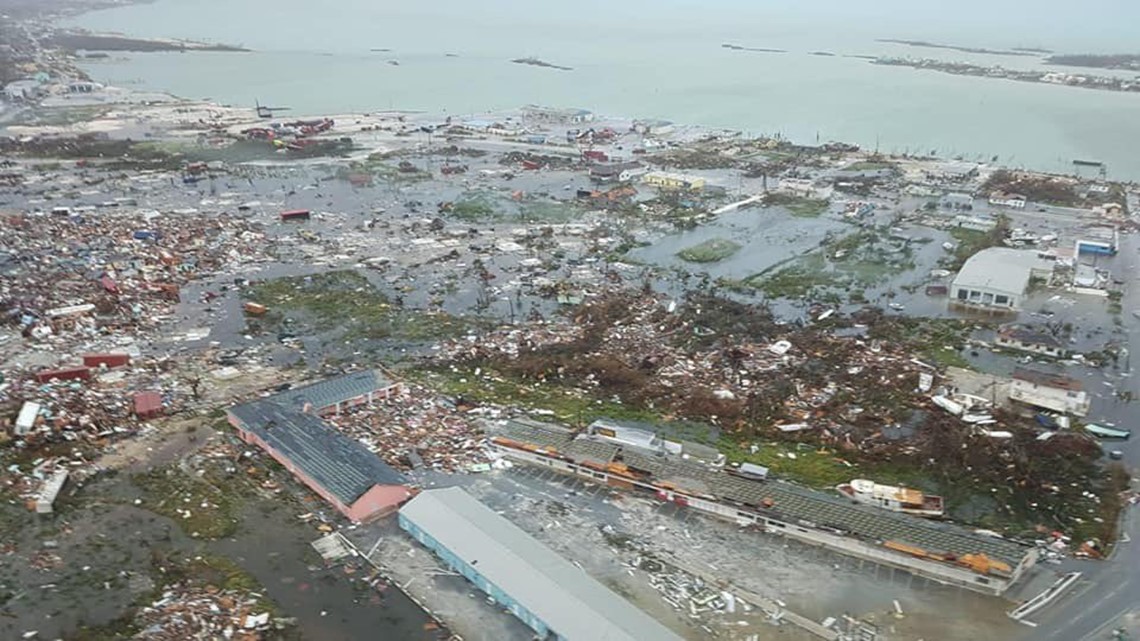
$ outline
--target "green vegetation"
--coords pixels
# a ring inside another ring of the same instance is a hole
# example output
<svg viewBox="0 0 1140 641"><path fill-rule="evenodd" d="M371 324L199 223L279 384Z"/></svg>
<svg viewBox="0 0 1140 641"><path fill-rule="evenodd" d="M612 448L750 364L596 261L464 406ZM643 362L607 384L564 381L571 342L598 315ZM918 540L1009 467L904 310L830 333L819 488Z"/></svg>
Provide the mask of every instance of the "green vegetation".
<svg viewBox="0 0 1140 641"><path fill-rule="evenodd" d="M782 193L769 193L764 200L764 205L770 207L779 206L787 210L793 215L798 217L811 218L817 217L826 212L830 204L828 200L820 199L814 199Z"/></svg>
<svg viewBox="0 0 1140 641"><path fill-rule="evenodd" d="M844 168L844 171L874 171L886 169L894 169L896 165L890 162L878 160L870 160L858 161Z"/></svg>
<svg viewBox="0 0 1140 641"><path fill-rule="evenodd" d="M132 483L144 492L142 507L173 520L191 537L211 540L225 537L236 531L238 501L235 493L221 491L206 481L192 478L176 467L158 469L132 476Z"/></svg>
<svg viewBox="0 0 1140 641"><path fill-rule="evenodd" d="M475 194L473 195L466 195L461 199L454 202L450 209L451 216L462 221L473 222L482 222L496 218L496 211L487 195Z"/></svg>
<svg viewBox="0 0 1140 641"><path fill-rule="evenodd" d="M840 453L803 443L766 442L758 445L756 452L734 439L724 438L718 446L730 462L749 462L767 467L774 475L819 489L829 489L855 478L874 478L876 482L903 485L916 488L929 485L929 481L914 469L886 463L868 463L860 464L844 459Z"/></svg>
<svg viewBox="0 0 1140 641"><path fill-rule="evenodd" d="M362 339L394 339L412 341L426 341L461 335L470 329L471 321L442 313L404 309L394 305L361 274L349 269L319 273L307 276L285 277L261 282L250 287L246 294L248 299L266 306L271 311L262 319L251 319L251 325L281 326L287 321L299 324L297 329L324 332L337 331L343 340Z"/></svg>
<svg viewBox="0 0 1140 641"><path fill-rule="evenodd" d="M538 201L526 203L520 206L519 217L520 221L531 224L559 224L571 222L578 219L581 213L577 207L571 204L553 201Z"/></svg>
<svg viewBox="0 0 1140 641"><path fill-rule="evenodd" d="M961 228L950 228L949 233L957 242L952 255L942 260L941 264L950 271L956 271L974 254L987 248L1002 246L1002 242L1006 236L1009 229L1009 218L1003 215L999 215L994 229L984 232Z"/></svg>
<svg viewBox="0 0 1140 641"><path fill-rule="evenodd" d="M602 417L653 422L661 418L657 413L609 400L598 399L583 390L548 382L529 382L513 379L493 370L483 369L478 375L472 370L466 369L441 369L407 372L406 375L445 394L477 403L485 403L553 412L553 419L576 425L585 424Z"/></svg>
<svg viewBox="0 0 1140 641"><path fill-rule="evenodd" d="M714 238L703 242L680 251L677 256L686 261L698 263L712 263L721 261L733 255L740 250L741 245L730 240L719 238Z"/></svg>
<svg viewBox="0 0 1140 641"><path fill-rule="evenodd" d="M942 369L949 367L956 367L964 369L972 369L972 365L962 355L959 350L951 346L930 346L920 351L920 358Z"/></svg>
<svg viewBox="0 0 1140 641"><path fill-rule="evenodd" d="M958 367L971 370L971 365L960 353L966 347L969 337L979 324L958 319L899 317L885 318L871 325L870 336L875 339L905 344L915 351L920 359L940 367Z"/></svg>
<svg viewBox="0 0 1140 641"><path fill-rule="evenodd" d="M884 236L882 229L860 231L841 238L827 241L818 250L745 279L742 284L761 291L770 298L799 298L811 295L822 296L830 294L829 290L859 290L859 296L865 300L865 288L881 285L888 278L914 268L913 251L906 240Z"/></svg>
<svg viewBox="0 0 1140 641"><path fill-rule="evenodd" d="M100 118L111 110L108 106L101 105L91 106L57 107L28 109L16 116L8 125L46 126L67 126Z"/></svg>

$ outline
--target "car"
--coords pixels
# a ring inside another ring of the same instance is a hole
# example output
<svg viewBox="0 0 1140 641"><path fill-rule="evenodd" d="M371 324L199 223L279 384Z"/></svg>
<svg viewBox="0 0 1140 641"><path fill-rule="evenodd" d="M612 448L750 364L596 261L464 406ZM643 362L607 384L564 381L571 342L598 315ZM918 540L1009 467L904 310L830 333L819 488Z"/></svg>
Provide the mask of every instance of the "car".
<svg viewBox="0 0 1140 641"><path fill-rule="evenodd" d="M1124 456L1124 452L1120 450L1113 450L1109 453L1109 457L1113 460L1121 460Z"/></svg>

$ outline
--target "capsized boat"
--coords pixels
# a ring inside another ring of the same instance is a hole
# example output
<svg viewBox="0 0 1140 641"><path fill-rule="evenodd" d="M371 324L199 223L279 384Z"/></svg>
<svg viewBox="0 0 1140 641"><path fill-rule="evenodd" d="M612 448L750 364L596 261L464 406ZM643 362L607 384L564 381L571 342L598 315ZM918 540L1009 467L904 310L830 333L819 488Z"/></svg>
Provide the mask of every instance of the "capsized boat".
<svg viewBox="0 0 1140 641"><path fill-rule="evenodd" d="M842 494L857 502L882 508L888 510L926 517L939 517L944 514L943 497L928 495L917 490L901 487L882 485L863 479L856 479L848 483L838 485L836 489Z"/></svg>

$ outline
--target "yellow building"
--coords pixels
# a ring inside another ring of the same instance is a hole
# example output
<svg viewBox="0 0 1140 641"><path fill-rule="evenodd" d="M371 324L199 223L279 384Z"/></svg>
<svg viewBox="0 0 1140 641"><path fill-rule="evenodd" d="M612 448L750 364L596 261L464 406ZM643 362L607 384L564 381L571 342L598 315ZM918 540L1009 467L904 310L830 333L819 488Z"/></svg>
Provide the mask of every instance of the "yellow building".
<svg viewBox="0 0 1140 641"><path fill-rule="evenodd" d="M642 179L643 183L665 189L700 191L704 189L706 182L703 177L671 173L657 172L645 174Z"/></svg>

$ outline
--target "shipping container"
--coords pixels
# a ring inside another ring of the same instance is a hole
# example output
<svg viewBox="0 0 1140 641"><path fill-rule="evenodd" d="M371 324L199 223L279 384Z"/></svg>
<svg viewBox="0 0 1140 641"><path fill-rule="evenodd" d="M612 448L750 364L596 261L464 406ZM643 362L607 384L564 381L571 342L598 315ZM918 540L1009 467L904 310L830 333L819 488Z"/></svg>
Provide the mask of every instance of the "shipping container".
<svg viewBox="0 0 1140 641"><path fill-rule="evenodd" d="M89 354L83 355L82 359L85 366L95 368L102 366L110 368L126 366L130 363L130 355L123 353L104 353L100 354Z"/></svg>
<svg viewBox="0 0 1140 641"><path fill-rule="evenodd" d="M90 368L86 366L77 366L73 367L50 370L45 370L37 373L36 378L39 383L47 383L54 379L62 380L88 380L90 377Z"/></svg>
<svg viewBox="0 0 1140 641"><path fill-rule="evenodd" d="M147 419L159 416L163 413L163 401L162 396L157 392L150 391L137 393L134 397L134 414L140 419Z"/></svg>
<svg viewBox="0 0 1140 641"><path fill-rule="evenodd" d="M281 212L280 217L282 221L298 221L309 220L311 216L310 211L306 209L299 209L295 210L289 210Z"/></svg>

